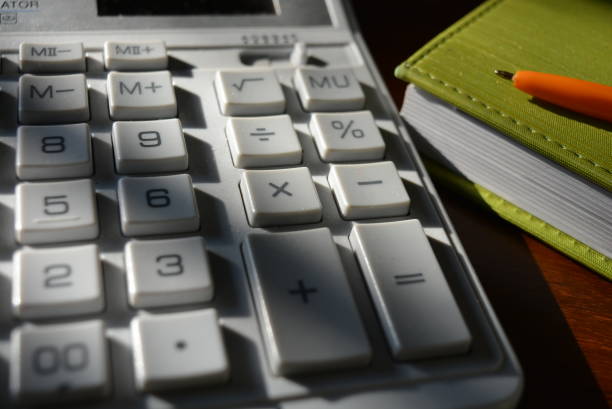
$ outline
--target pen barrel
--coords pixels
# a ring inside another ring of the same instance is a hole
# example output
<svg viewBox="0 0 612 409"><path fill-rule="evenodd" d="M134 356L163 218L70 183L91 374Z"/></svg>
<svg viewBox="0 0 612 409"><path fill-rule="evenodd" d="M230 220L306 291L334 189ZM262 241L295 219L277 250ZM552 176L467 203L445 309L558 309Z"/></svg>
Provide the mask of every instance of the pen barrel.
<svg viewBox="0 0 612 409"><path fill-rule="evenodd" d="M605 85L578 79L551 74L529 71L518 71L513 78L515 87L537 98L586 115L612 122L612 87Z"/></svg>

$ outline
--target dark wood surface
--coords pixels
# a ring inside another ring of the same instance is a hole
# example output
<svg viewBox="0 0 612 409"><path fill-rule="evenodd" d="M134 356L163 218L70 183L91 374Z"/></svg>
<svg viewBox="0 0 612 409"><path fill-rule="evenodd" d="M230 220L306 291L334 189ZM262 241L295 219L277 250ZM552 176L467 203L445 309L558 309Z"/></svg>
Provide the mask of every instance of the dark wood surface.
<svg viewBox="0 0 612 409"><path fill-rule="evenodd" d="M571 260L494 215L485 212L440 186L436 186L445 206L495 310L518 356L525 374L525 389L519 408L606 408L612 405L612 283ZM398 107L401 105L405 84L393 77L394 68L434 36L480 3L476 0L375 1L367 0L353 0L354 10L371 53Z"/></svg>

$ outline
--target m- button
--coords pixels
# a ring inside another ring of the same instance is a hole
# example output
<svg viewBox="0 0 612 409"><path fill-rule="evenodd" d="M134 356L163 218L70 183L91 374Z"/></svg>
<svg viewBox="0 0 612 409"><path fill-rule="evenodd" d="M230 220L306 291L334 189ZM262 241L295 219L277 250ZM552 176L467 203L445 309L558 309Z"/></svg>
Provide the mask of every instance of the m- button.
<svg viewBox="0 0 612 409"><path fill-rule="evenodd" d="M24 124L46 124L80 122L86 122L89 118L89 109L87 88L85 76L81 74L46 76L38 76L26 74L19 78L19 121Z"/></svg>
<svg viewBox="0 0 612 409"><path fill-rule="evenodd" d="M177 108L175 95L169 71L160 71L145 73L125 73L111 72L108 76L107 83L110 115L113 120L120 120L162 119L176 116Z"/></svg>

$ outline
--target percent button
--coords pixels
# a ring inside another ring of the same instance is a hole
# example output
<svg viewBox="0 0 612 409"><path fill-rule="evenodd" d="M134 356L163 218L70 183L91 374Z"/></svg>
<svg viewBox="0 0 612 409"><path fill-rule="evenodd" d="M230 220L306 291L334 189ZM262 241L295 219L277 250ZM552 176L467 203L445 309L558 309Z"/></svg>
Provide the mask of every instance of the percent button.
<svg viewBox="0 0 612 409"><path fill-rule="evenodd" d="M324 113L318 113L311 115L310 128L322 160L329 162L339 162L373 160L379 160L384 156L385 146L383 139L371 113L367 111L328 114Z"/></svg>

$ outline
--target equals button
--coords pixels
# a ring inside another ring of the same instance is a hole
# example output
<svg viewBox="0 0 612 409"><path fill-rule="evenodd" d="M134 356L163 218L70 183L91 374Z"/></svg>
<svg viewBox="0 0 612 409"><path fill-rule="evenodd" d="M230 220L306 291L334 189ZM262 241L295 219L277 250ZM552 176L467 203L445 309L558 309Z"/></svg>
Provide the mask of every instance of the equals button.
<svg viewBox="0 0 612 409"><path fill-rule="evenodd" d="M256 131L249 134L251 136L256 137L261 141L269 141L269 136L272 136L276 134L275 132L269 131L264 127L265 128L256 128Z"/></svg>

